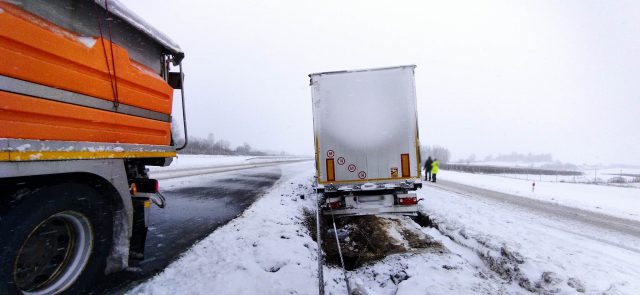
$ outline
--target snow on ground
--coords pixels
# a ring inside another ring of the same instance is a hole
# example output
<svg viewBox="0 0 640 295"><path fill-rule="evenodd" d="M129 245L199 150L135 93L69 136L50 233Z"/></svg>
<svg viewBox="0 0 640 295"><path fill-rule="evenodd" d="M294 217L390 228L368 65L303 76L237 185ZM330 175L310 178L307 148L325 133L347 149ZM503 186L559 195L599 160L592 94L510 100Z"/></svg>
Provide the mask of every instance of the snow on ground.
<svg viewBox="0 0 640 295"><path fill-rule="evenodd" d="M640 182L637 181L635 176L628 176L624 175L622 176L611 174L606 174L602 173L594 174L593 171L589 172L582 172L586 174L578 175L551 175L529 174L512 174L508 173L494 174L485 174L488 175L492 175L502 177L511 178L541 182L556 182L577 183L590 184L605 185L625 187L640 187ZM624 182L618 180L623 178Z"/></svg>
<svg viewBox="0 0 640 295"><path fill-rule="evenodd" d="M317 247L303 223L303 209L315 209L312 189L313 163L282 165L283 177L269 192L251 206L239 217L217 230L186 252L183 256L154 278L130 290L127 294L317 294L318 290L316 253ZM413 294L524 293L515 283L504 280L488 268L474 252L459 246L432 228L423 228L404 216L398 223L424 232L443 244L445 248L418 251L392 255L377 263L349 272L352 289L362 294ZM345 294L346 290L341 270L335 267L324 266L324 275L327 294Z"/></svg>
<svg viewBox="0 0 640 295"><path fill-rule="evenodd" d="M582 172L582 175L544 175L536 174L533 170L531 174L516 174L502 173L496 175L513 178L541 181L546 181L582 183L594 183L624 186L640 187L640 168L608 166L591 166L585 165L572 167L570 164L564 165L560 162L526 162L485 161L481 162L459 163L452 163L454 164L476 166L486 166L510 168L529 168L547 170L551 170L558 169L558 171L567 170Z"/></svg>
<svg viewBox="0 0 640 295"><path fill-rule="evenodd" d="M172 162L170 166L166 167L158 167L150 166L150 171L163 171L169 169L173 170L186 169L193 169L204 168L214 166L243 164L246 160L250 158L249 156L238 156L216 155L178 155Z"/></svg>
<svg viewBox="0 0 640 295"><path fill-rule="evenodd" d="M405 253L390 255L378 262L361 267L353 271L348 272L352 290L357 291L353 294L487 294L521 294L529 293L514 282L502 279L498 274L488 268L485 264L474 252L455 243L435 229L431 228L423 228L407 217L386 217L388 220L400 220L395 229L390 227L390 231L401 231L405 229L421 231L443 246L432 249L410 249ZM341 280L334 279L330 282L325 274L325 280L329 283L331 294L346 294L344 285ZM336 268L332 268L331 276L336 277L335 272ZM395 242L401 244L404 240L400 239Z"/></svg>
<svg viewBox="0 0 640 295"><path fill-rule="evenodd" d="M541 168L545 166L556 165L561 165L562 163L555 161L543 161L539 162L519 161L477 161L475 162L469 162L468 165L487 166L509 167L530 168ZM468 164L463 162L457 164Z"/></svg>
<svg viewBox="0 0 640 295"><path fill-rule="evenodd" d="M129 294L310 294L317 289L316 271L317 273L316 245L301 224L300 213L302 202L299 195L304 193L308 198L311 191L312 171L308 163L282 166L283 176L274 186L272 190L251 206L240 216L214 232L208 237L195 245L180 258L151 280L131 290Z"/></svg>
<svg viewBox="0 0 640 295"><path fill-rule="evenodd" d="M613 167L606 167L608 168L592 169L582 169L584 173L588 173L590 172L598 174L609 175L617 176L620 175L629 174L640 175L640 168L631 168L623 167L619 168Z"/></svg>
<svg viewBox="0 0 640 295"><path fill-rule="evenodd" d="M640 189L631 187L604 186L587 184L573 183L536 182L535 191L532 193L532 184L535 180L514 179L492 175L466 173L450 171L441 171L438 175L438 180L445 180L529 198L551 202L627 219L640 220Z"/></svg>
<svg viewBox="0 0 640 295"><path fill-rule="evenodd" d="M637 171L632 169L622 170L623 172L619 169L615 169L597 170L592 169L588 170L579 170L584 174L580 175L551 175L529 174L512 174L508 173L494 174L490 174L496 176L534 181L557 182L579 183L605 185L627 187L633 187L640 188L640 173Z"/></svg>
<svg viewBox="0 0 640 295"><path fill-rule="evenodd" d="M187 155L179 154L173 161L170 166L162 167L149 166L150 172L157 172L171 170L184 170L205 168L225 166L249 164L255 164L271 162L287 161L291 161L303 159L308 159L304 157L290 156L240 156L218 155Z"/></svg>
<svg viewBox="0 0 640 295"><path fill-rule="evenodd" d="M568 293L585 292L589 294L637 294L640 289L640 237L611 232L568 220L562 220L529 212L520 208L484 198L458 194L427 186L419 192L419 196L425 199L421 204L421 210L432 218L441 232L460 245L472 249L494 270L528 288L541 293ZM589 189L598 191L602 187L594 186L584 186ZM463 175L457 175L457 180L464 181Z"/></svg>
<svg viewBox="0 0 640 295"><path fill-rule="evenodd" d="M347 272L354 294L518 294L541 293L578 294L637 294L640 284L640 238L603 230L575 222L543 216L497 201L450 192L428 185L417 193L424 199L419 209L432 218L436 227L421 227L408 217L386 217L399 227L389 229L391 236L397 238L396 244L405 244L399 233L404 229L421 232L443 245L432 249L410 249L405 253L390 255L381 261ZM303 210L313 210L315 201L312 189L313 162L282 165L283 176L270 191L259 199L240 216L195 245L161 273L129 291L130 294L318 294L316 245L304 223ZM323 267L326 294L345 294L346 290L341 269L331 266ZM450 172L442 172L444 178L451 178ZM599 186L585 186L598 191Z"/></svg>

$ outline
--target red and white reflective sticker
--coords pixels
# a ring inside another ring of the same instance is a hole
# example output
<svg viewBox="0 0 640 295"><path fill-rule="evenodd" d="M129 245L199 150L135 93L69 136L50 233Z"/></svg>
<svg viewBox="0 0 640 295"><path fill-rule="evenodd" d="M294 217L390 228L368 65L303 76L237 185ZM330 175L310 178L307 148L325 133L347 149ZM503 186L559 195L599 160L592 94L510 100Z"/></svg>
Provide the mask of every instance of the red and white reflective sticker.
<svg viewBox="0 0 640 295"><path fill-rule="evenodd" d="M340 157L337 159L337 163L340 165L341 165L345 164L346 161L344 157Z"/></svg>
<svg viewBox="0 0 640 295"><path fill-rule="evenodd" d="M352 164L348 165L348 171L351 172L355 172L357 169L356 165Z"/></svg>
<svg viewBox="0 0 640 295"><path fill-rule="evenodd" d="M366 172L365 171L361 171L358 173L358 177L361 179L365 179L367 176Z"/></svg>
<svg viewBox="0 0 640 295"><path fill-rule="evenodd" d="M332 150L328 150L326 154L327 156L327 158L333 158L335 154L336 153Z"/></svg>

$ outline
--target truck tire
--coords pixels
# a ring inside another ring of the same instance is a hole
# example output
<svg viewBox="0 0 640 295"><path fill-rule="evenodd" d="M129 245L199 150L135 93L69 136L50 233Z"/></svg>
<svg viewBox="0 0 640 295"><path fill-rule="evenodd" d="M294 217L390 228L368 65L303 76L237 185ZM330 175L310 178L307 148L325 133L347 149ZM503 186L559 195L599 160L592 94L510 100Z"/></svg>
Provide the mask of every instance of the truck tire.
<svg viewBox="0 0 640 295"><path fill-rule="evenodd" d="M89 292L98 278L104 274L107 259L112 243L112 230L113 215L110 205L100 193L88 185L76 183L61 183L43 187L19 191L10 196L10 207L0 218L0 294L85 294Z"/></svg>

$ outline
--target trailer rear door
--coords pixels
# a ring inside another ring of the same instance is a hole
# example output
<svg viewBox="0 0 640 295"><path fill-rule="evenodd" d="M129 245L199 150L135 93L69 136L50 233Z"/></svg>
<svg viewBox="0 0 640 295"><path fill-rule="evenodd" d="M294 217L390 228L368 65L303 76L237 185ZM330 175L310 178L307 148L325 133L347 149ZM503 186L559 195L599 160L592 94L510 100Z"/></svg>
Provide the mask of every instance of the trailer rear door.
<svg viewBox="0 0 640 295"><path fill-rule="evenodd" d="M387 182L420 178L420 165L414 73L415 65L389 68L353 71L319 73L310 75L313 107L318 182L322 184L332 183Z"/></svg>

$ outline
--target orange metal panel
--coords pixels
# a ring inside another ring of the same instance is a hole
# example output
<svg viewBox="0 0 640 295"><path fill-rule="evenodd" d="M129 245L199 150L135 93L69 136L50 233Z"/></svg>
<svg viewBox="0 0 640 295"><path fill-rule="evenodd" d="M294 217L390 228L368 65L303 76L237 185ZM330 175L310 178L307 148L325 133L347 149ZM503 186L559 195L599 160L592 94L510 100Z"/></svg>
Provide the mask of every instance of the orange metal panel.
<svg viewBox="0 0 640 295"><path fill-rule="evenodd" d="M166 145L170 144L170 123L153 120L106 111L36 98L0 91L0 138L13 138L73 141L111 142Z"/></svg>
<svg viewBox="0 0 640 295"><path fill-rule="evenodd" d="M5 2L0 1L0 8L5 11L0 14L0 74L53 87L113 101L114 97L102 42L99 37L92 46L85 45L77 35ZM167 114L171 113L173 89L158 75L142 65L130 60L126 50L114 44L113 48L117 74L119 102ZM104 39L108 60L111 65L110 42Z"/></svg>

